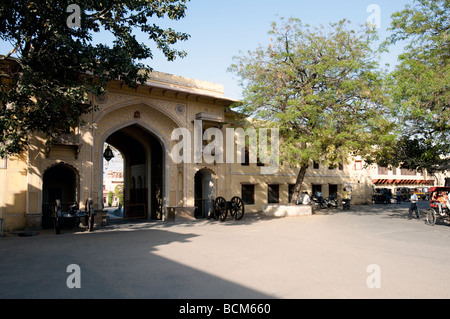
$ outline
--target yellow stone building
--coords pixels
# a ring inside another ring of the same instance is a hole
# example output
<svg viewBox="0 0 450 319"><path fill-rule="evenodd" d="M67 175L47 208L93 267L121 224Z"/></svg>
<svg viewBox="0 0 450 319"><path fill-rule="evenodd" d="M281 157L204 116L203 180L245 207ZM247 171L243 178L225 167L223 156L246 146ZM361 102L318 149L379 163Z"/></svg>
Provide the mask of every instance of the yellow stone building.
<svg viewBox="0 0 450 319"><path fill-rule="evenodd" d="M75 129L50 144L41 135L33 135L29 149L19 156L5 158L0 161L0 217L3 221L3 231L24 229L51 228L54 201L59 198L65 206L76 203L83 209L86 199L92 198L97 215L96 224L102 223L104 151L110 145L119 150L124 158L124 196L126 216L149 219L192 219L206 217L211 210L213 199L221 195L228 200L235 195L244 198L246 213L259 212L265 204L274 203L287 204L298 173L297 169L280 168L274 175L262 174L259 164L233 163L175 163L171 158L171 151L178 142L172 139L172 132L177 128L185 128L194 136L194 121L202 121L203 128L216 127L223 131L234 121L234 113L228 109L235 100L225 97L222 85L157 72L153 72L146 84L134 89L129 88L119 81L111 82L108 86L108 95L100 97L90 96L92 101L99 108L83 118L89 124ZM355 166L356 161L352 161L334 168L311 163L305 178L303 190L313 193L320 190L324 196L335 194L340 196L345 185L351 185L353 190L353 204L369 204L372 199L372 179L370 171Z"/></svg>

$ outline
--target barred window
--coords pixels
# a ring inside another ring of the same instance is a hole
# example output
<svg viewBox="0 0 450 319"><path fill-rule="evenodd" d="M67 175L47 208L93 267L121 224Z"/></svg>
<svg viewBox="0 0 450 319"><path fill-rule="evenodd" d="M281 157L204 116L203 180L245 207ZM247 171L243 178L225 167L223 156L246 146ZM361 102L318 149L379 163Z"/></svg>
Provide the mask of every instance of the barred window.
<svg viewBox="0 0 450 319"><path fill-rule="evenodd" d="M255 185L251 184L241 185L241 190L242 198L244 205L253 205L255 202Z"/></svg>
<svg viewBox="0 0 450 319"><path fill-rule="evenodd" d="M271 184L273 185L268 185L268 203L279 203L279 185L277 184Z"/></svg>

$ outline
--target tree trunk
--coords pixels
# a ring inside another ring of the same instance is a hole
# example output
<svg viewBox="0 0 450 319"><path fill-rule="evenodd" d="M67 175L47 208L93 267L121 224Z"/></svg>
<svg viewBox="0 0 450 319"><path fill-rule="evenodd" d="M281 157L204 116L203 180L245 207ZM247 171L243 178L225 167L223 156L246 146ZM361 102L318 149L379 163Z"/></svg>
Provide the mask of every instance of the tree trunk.
<svg viewBox="0 0 450 319"><path fill-rule="evenodd" d="M302 165L298 174L294 188L291 200L291 204L296 204L297 200L297 199L300 195L301 188L306 172L308 168L308 165Z"/></svg>

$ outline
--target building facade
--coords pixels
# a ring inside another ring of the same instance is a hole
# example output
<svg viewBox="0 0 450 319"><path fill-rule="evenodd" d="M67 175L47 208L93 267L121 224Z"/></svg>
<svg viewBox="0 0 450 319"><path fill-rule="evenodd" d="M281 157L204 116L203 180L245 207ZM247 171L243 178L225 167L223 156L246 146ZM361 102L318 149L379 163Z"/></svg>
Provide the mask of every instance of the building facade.
<svg viewBox="0 0 450 319"><path fill-rule="evenodd" d="M106 206L117 207L119 204L120 200L118 196L120 191L123 187L123 171L116 171L110 170L105 173L103 179L103 206L106 207ZM110 193L112 192L113 196L111 200L111 205L108 204Z"/></svg>
<svg viewBox="0 0 450 319"><path fill-rule="evenodd" d="M109 145L120 151L123 161L123 191L125 216L132 218L157 219L177 218L192 219L206 217L211 212L214 199L219 196L229 199L234 196L243 197L246 213L259 212L264 204L273 203L288 204L298 172L297 168L281 168L274 174L261 174L261 165L244 163L188 162L179 163L172 160L172 151L179 141L173 138L173 130L182 128L195 137L195 124L202 123L202 129L215 128L223 131L233 123L234 113L228 109L235 100L225 97L222 85L157 72L153 72L146 84L134 89L129 88L119 81L109 83L107 96L90 96L92 102L99 108L83 117L88 125L72 128L72 132L50 143L42 135L34 135L28 150L19 156L4 158L0 163L0 213L5 231L29 228L51 228L53 208L56 199L60 199L64 205L78 204L82 209L87 198L93 199L95 210L99 212L96 222L101 223L101 213L104 207L104 174L105 164L104 153ZM351 186L353 191L352 199L355 204L370 204L372 200L372 186L381 179L394 180L394 176L379 174L374 178L372 169L366 169L361 161L352 160L332 168L312 162L306 174L302 189L311 194L321 190L323 196L336 195L341 196L344 186ZM417 180L430 178L416 176ZM192 150L191 159L196 156Z"/></svg>

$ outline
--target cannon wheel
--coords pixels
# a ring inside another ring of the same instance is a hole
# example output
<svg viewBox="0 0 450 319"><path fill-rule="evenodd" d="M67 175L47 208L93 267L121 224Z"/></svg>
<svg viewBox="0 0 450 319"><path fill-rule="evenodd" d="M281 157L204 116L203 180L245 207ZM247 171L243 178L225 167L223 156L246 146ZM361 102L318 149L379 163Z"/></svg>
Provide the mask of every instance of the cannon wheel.
<svg viewBox="0 0 450 319"><path fill-rule="evenodd" d="M223 221L226 219L227 215L227 204L225 198L221 197L217 197L214 202L214 216L215 218L221 220L219 221Z"/></svg>
<svg viewBox="0 0 450 319"><path fill-rule="evenodd" d="M90 200L86 200L85 211L86 209L86 223L88 227L88 231L90 232L93 230L94 220L94 216L91 211L91 202Z"/></svg>
<svg viewBox="0 0 450 319"><path fill-rule="evenodd" d="M230 215L236 220L239 220L243 218L244 214L244 206L243 202L241 198L237 196L236 196L231 199Z"/></svg>
<svg viewBox="0 0 450 319"><path fill-rule="evenodd" d="M54 208L54 222L55 232L57 235L60 234L61 228L59 215L58 214L61 209L61 202L58 200L56 200Z"/></svg>

